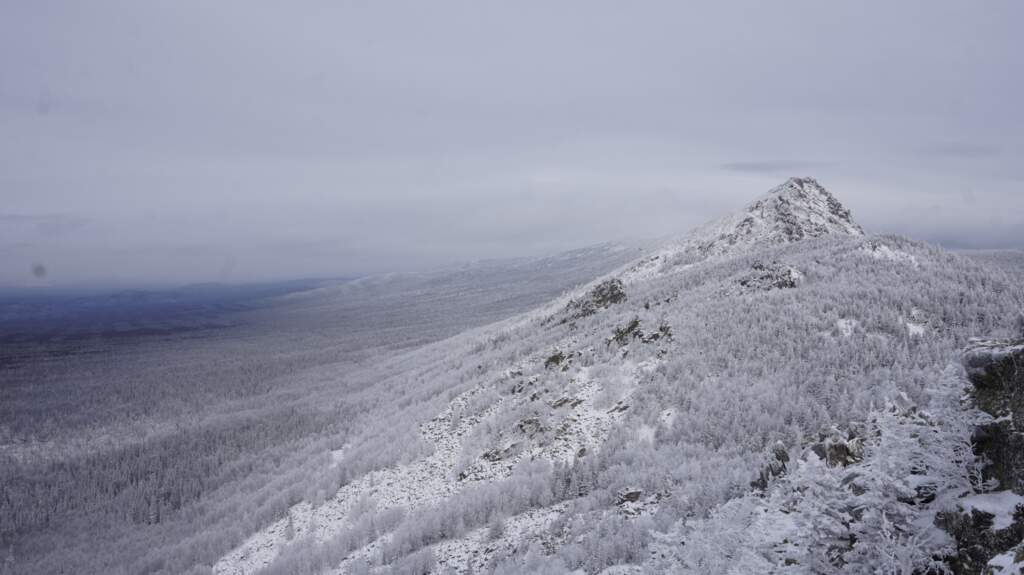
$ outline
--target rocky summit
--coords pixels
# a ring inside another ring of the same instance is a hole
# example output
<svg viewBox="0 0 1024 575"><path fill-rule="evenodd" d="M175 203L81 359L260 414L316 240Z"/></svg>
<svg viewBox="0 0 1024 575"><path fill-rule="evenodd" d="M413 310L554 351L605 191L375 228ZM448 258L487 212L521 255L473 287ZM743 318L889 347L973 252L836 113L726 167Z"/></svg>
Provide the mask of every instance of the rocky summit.
<svg viewBox="0 0 1024 575"><path fill-rule="evenodd" d="M853 221L850 211L813 178L791 178L750 205L746 209L698 229L692 235L690 241L702 254L721 254L743 246L766 246L834 234L859 236L864 235L862 228Z"/></svg>

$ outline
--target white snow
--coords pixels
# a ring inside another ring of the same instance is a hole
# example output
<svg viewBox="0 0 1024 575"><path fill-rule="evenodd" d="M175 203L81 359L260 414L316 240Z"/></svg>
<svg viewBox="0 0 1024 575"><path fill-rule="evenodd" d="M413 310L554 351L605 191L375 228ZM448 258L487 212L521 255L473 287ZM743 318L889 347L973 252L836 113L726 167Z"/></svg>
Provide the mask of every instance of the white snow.
<svg viewBox="0 0 1024 575"><path fill-rule="evenodd" d="M676 418L677 414L675 410L670 408L665 410L660 413L659 418L661 424L668 428L672 427Z"/></svg>
<svg viewBox="0 0 1024 575"><path fill-rule="evenodd" d="M331 467L335 467L343 461L344 455L347 450L347 446L343 446L342 448L330 451L330 457Z"/></svg>
<svg viewBox="0 0 1024 575"><path fill-rule="evenodd" d="M629 407L628 399L643 368L631 362L625 362L612 381L600 382L590 377L587 368L581 368L575 377L578 386L574 392L553 399L567 409L558 427L558 434L552 442L546 445L531 446L512 456L494 461L479 458L463 471L464 476L471 481L491 481L509 476L514 465L520 461L541 458L554 462L571 460L583 449L591 453L598 449L616 423L624 417ZM613 389L619 399L613 406L600 406L601 393L609 388ZM519 401L529 401L526 393Z"/></svg>
<svg viewBox="0 0 1024 575"><path fill-rule="evenodd" d="M795 283L799 284L802 283L806 276L799 270L795 268L790 266L788 269L790 275Z"/></svg>
<svg viewBox="0 0 1024 575"><path fill-rule="evenodd" d="M637 430L637 434L639 439L643 441L650 442L654 441L656 429L653 427L646 425L641 425Z"/></svg>
<svg viewBox="0 0 1024 575"><path fill-rule="evenodd" d="M664 249L656 253L627 268L617 277L627 286L648 280L658 275L661 271L665 263L676 251L669 249Z"/></svg>
<svg viewBox="0 0 1024 575"><path fill-rule="evenodd" d="M458 539L444 541L435 546L434 551L438 559L438 566L435 572L443 572L448 569L460 575L472 572L479 573L487 572L486 568L492 557L505 557L525 543L538 540L543 541L551 537L549 532L551 524L559 518L566 509L566 503L560 503L543 509L534 509L506 519L501 537L491 540L488 535L489 527L477 529Z"/></svg>
<svg viewBox="0 0 1024 575"><path fill-rule="evenodd" d="M874 240L864 245L862 251L868 255L876 259L908 264L915 267L919 264L917 258L913 255L901 250L895 249L883 243Z"/></svg>
<svg viewBox="0 0 1024 575"><path fill-rule="evenodd" d="M1015 557L1018 549L1012 549L1012 550L994 557L988 562L988 566L992 567L994 572L999 575L1021 575L1024 564L1016 562Z"/></svg>
<svg viewBox="0 0 1024 575"><path fill-rule="evenodd" d="M1024 498L1008 490L989 493L975 494L964 498L959 501L960 505L967 511L977 509L994 515L993 528L997 530L1009 527L1013 522L1013 516L1016 506L1024 502Z"/></svg>
<svg viewBox="0 0 1024 575"><path fill-rule="evenodd" d="M836 326L842 336L847 337L851 337L859 323L857 320L849 318L837 319Z"/></svg>
<svg viewBox="0 0 1024 575"><path fill-rule="evenodd" d="M924 335L926 331L926 325L925 325L909 321L905 323L909 334L912 337L919 337Z"/></svg>
<svg viewBox="0 0 1024 575"><path fill-rule="evenodd" d="M461 446L461 438L483 418L498 408L500 401L487 408L483 414L462 417L456 427L452 427L452 415L463 408L472 397L482 392L484 388L476 387L453 400L445 412L421 426L421 436L434 445L434 453L413 463L370 473L342 487L331 500L316 508L305 502L295 505L290 511L295 537L310 533L318 540L323 541L338 533L348 525L347 516L356 503L370 496L378 510L400 507L411 510L441 502L460 490L463 484L451 480ZM270 564L280 551L291 540L286 536L288 521L286 517L252 536L244 543L217 562L212 569L216 575L244 575Z"/></svg>

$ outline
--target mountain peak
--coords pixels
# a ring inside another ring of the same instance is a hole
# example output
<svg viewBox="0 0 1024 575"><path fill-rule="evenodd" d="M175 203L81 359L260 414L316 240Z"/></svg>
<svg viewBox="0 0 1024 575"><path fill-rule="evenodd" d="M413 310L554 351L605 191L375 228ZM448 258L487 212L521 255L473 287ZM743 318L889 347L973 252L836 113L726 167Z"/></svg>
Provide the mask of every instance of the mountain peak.
<svg viewBox="0 0 1024 575"><path fill-rule="evenodd" d="M787 181L773 189L758 201L762 202L775 197L785 198L787 202L806 203L816 203L822 208L821 212L829 214L838 221L853 225L859 229L853 222L849 211L835 197L813 178L809 177L791 177Z"/></svg>
<svg viewBox="0 0 1024 575"><path fill-rule="evenodd" d="M863 229L853 221L850 211L812 177L792 177L739 212L716 221L695 230L688 242L706 256L728 253L738 248L760 245L770 245L794 242L804 239L829 235L864 235Z"/></svg>

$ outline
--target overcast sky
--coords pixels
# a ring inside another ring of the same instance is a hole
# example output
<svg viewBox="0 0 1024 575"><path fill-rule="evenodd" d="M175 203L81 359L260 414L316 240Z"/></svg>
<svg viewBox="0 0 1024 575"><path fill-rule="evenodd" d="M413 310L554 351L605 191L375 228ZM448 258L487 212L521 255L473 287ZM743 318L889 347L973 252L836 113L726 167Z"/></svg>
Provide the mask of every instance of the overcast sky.
<svg viewBox="0 0 1024 575"><path fill-rule="evenodd" d="M813 175L845 203L868 231L898 233L954 247L1024 247L1024 2L658 2L544 1L186 2L0 0L0 285L225 281L354 274L420 268L458 260L548 253L618 238L673 235L743 205L790 175ZM47 277L35 279L34 265L45 265Z"/></svg>

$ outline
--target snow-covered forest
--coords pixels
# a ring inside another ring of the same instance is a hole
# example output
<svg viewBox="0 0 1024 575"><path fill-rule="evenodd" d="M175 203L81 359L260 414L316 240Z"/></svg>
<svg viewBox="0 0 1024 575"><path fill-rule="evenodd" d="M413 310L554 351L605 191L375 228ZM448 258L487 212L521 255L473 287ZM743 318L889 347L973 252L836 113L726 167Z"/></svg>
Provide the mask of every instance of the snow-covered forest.
<svg viewBox="0 0 1024 575"><path fill-rule="evenodd" d="M974 336L1022 336L1021 258L1013 252L960 254L897 236L866 235L838 201L811 179L793 179L731 216L652 251L605 247L543 260L439 272L429 277L372 279L285 296L276 306L239 316L240 326L197 338L183 336L146 343L68 353L5 363L4 405L46 405L46 410L11 409L4 418L0 528L12 572L205 573L942 573L957 544L939 525L969 494L988 495L970 433L987 416L964 401L967 385L958 355ZM332 313L338 317L318 330L316 319ZM268 341L285 346L267 354Z"/></svg>
<svg viewBox="0 0 1024 575"><path fill-rule="evenodd" d="M366 413L378 400L366 388L388 372L377 365L423 345L531 308L637 256L639 246L601 245L548 258L488 261L434 272L365 278L352 282L329 282L238 306L238 297L211 312L205 300L201 310L145 310L95 322L93 310L137 302L139 294L81 298L46 307L46 322L26 320L39 312L17 301L0 302L3 317L0 350L0 534L4 555L16 573L49 573L73 567L79 572L185 572L198 565L210 565L250 533L283 515L289 506L321 489L339 448L353 430L366 425Z"/></svg>

